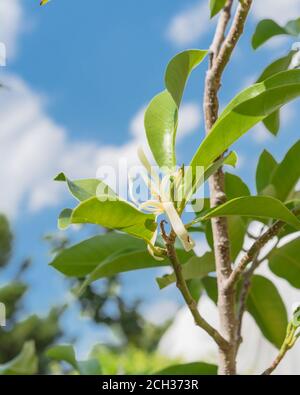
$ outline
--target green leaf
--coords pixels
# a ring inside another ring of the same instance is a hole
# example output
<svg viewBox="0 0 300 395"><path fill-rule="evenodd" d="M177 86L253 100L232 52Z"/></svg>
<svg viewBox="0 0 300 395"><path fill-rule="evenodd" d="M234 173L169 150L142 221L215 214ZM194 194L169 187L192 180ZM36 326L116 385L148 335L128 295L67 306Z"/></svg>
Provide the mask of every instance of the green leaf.
<svg viewBox="0 0 300 395"><path fill-rule="evenodd" d="M217 366L201 362L193 362L191 363L183 364L171 366L154 373L152 374L157 375L217 375Z"/></svg>
<svg viewBox="0 0 300 395"><path fill-rule="evenodd" d="M213 255L210 251L200 257L196 256L190 258L182 267L182 274L186 280L195 279L200 279L206 276L211 272L215 271L215 264ZM160 289L162 289L168 286L176 281L176 277L174 273L168 274L156 279Z"/></svg>
<svg viewBox="0 0 300 395"><path fill-rule="evenodd" d="M176 55L169 63L166 70L165 77L165 84L167 89L171 95L177 106L179 109L185 87L190 74L203 60L207 56L208 51L204 50L192 50L187 50Z"/></svg>
<svg viewBox="0 0 300 395"><path fill-rule="evenodd" d="M69 345L59 345L51 347L47 350L46 355L51 359L60 362L65 362L72 366L75 370L79 372L80 375L101 375L101 368L97 359L89 359L85 361L80 361L76 360L75 352L73 346Z"/></svg>
<svg viewBox="0 0 300 395"><path fill-rule="evenodd" d="M217 14L225 7L226 1L227 0L210 0L210 15L212 19L216 14Z"/></svg>
<svg viewBox="0 0 300 395"><path fill-rule="evenodd" d="M178 123L178 113L185 86L189 76L193 69L203 60L208 51L194 50L187 50L175 56L170 62L167 67L165 77L166 90L155 96L149 105L145 113L145 119L144 121L147 139L153 155L157 163L161 167L165 167L172 170L176 163L175 142Z"/></svg>
<svg viewBox="0 0 300 395"><path fill-rule="evenodd" d="M84 201L92 197L99 195L106 195L114 197L117 195L106 183L99 179L81 179L73 181L67 178L64 173L59 173L54 180L59 181L66 182L71 193L76 199L80 201Z"/></svg>
<svg viewBox="0 0 300 395"><path fill-rule="evenodd" d="M290 51L287 55L276 60L266 67L256 82L259 83L267 79L280 72L286 71L289 67L293 57L295 53L295 51Z"/></svg>
<svg viewBox="0 0 300 395"><path fill-rule="evenodd" d="M7 219L4 215L0 214L0 268L5 266L8 262L10 257L12 246L12 242L13 238L8 220Z"/></svg>
<svg viewBox="0 0 300 395"><path fill-rule="evenodd" d="M276 168L272 174L271 180L270 182L276 190L275 197L282 201L286 201L289 197L289 196L293 191L300 177L300 168L299 164L300 152L300 140L298 140L291 148L285 156L283 160Z"/></svg>
<svg viewBox="0 0 300 395"><path fill-rule="evenodd" d="M97 198L91 198L81 203L74 209L70 220L72 224L80 224L87 223L96 224L111 229L119 230L150 242L157 226L155 220L155 216L151 214L146 214L138 210L132 205L125 201L117 199L113 200L109 200L107 199L102 201Z"/></svg>
<svg viewBox="0 0 300 395"><path fill-rule="evenodd" d="M257 193L260 194L270 183L273 174L278 164L272 155L266 150L264 150L260 156L257 167L256 172L256 185Z"/></svg>
<svg viewBox="0 0 300 395"><path fill-rule="evenodd" d="M251 86L237 95L225 109L207 137L203 141L197 151L192 160L191 165L195 170L197 166L204 166L205 169L243 135L250 129L269 115L287 103L300 95L300 70L290 70L278 74L260 83Z"/></svg>
<svg viewBox="0 0 300 395"><path fill-rule="evenodd" d="M61 230L67 229L72 223L71 219L73 211L72 209L66 208L67 209L63 209L59 215L58 220L58 228Z"/></svg>
<svg viewBox="0 0 300 395"><path fill-rule="evenodd" d="M293 57L296 51L290 51L289 54L271 63L263 72L258 79L257 83L261 82L270 77L280 72L288 70ZM277 110L264 119L263 122L265 126L273 135L277 135L280 128L280 112L281 111Z"/></svg>
<svg viewBox="0 0 300 395"><path fill-rule="evenodd" d="M251 286L247 302L247 309L251 315L252 315L263 334L272 344L278 348L280 348L286 335L286 330L288 322L287 314L285 306L279 293L271 281L264 277L255 275L252 280Z"/></svg>
<svg viewBox="0 0 300 395"><path fill-rule="evenodd" d="M145 127L148 143L158 166L172 169L176 164L175 143L178 121L178 109L176 104L171 95L167 90L154 97L154 98L150 103L145 113Z"/></svg>
<svg viewBox="0 0 300 395"><path fill-rule="evenodd" d="M77 369L77 363L75 353L73 346L66 344L64 345L57 345L50 348L49 348L46 352L47 357L53 360L61 362L62 361L66 362L71 365L74 369Z"/></svg>
<svg viewBox="0 0 300 395"><path fill-rule="evenodd" d="M216 217L225 217L234 215L243 216L251 218L270 218L280 220L289 224L299 231L300 229L300 222L296 216L292 212L288 210L286 206L278 200L271 197L263 196L251 196L247 197L242 197L231 200L213 209L207 214L201 218L198 219L194 222L209 220L208 219Z"/></svg>
<svg viewBox="0 0 300 395"><path fill-rule="evenodd" d="M124 250L115 253L109 256L98 265L89 275L84 282L79 292L80 295L88 285L97 280L101 278L112 276L117 274L135 270L161 267L170 265L167 259L158 261L153 258L147 251L143 250L138 250L132 251L128 250ZM181 262L184 263L193 256L193 252L188 253L181 249L176 249L177 254Z"/></svg>
<svg viewBox="0 0 300 395"><path fill-rule="evenodd" d="M255 32L252 38L252 45L253 49L256 49L262 45L271 38L278 35L284 35L288 34L284 27L279 26L276 22L270 19L266 19L261 21L257 24L257 26Z"/></svg>
<svg viewBox="0 0 300 395"><path fill-rule="evenodd" d="M111 232L105 234L93 237L73 246L65 249L56 256L50 265L64 274L68 276L81 277L85 276L90 273L102 262L117 251L122 251L131 249L140 250L146 247L143 241L125 234L122 234Z"/></svg>
<svg viewBox="0 0 300 395"><path fill-rule="evenodd" d="M24 284L16 281L13 281L5 285L0 288L0 302L4 304L5 305L6 315L6 319L9 319L15 312L16 307L25 293L28 287Z"/></svg>
<svg viewBox="0 0 300 395"><path fill-rule="evenodd" d="M237 197L244 196L250 196L250 192L249 188L244 182L241 178L236 175L229 173L225 173L225 189L226 195L228 200L230 200Z"/></svg>
<svg viewBox="0 0 300 395"><path fill-rule="evenodd" d="M278 248L274 249L271 253L269 260L269 266L272 272L278 276L287 280L290 284L296 288L300 288L300 258L299 254L300 248L300 237Z"/></svg>
<svg viewBox="0 0 300 395"><path fill-rule="evenodd" d="M203 279L202 280L205 290L209 298L217 305L218 295L217 281L215 277L208 276Z"/></svg>
<svg viewBox="0 0 300 395"><path fill-rule="evenodd" d="M38 363L37 358L35 352L35 347L34 342L30 341L25 342L20 354L10 361L4 364L0 365L0 375L32 375L36 373L38 368Z"/></svg>

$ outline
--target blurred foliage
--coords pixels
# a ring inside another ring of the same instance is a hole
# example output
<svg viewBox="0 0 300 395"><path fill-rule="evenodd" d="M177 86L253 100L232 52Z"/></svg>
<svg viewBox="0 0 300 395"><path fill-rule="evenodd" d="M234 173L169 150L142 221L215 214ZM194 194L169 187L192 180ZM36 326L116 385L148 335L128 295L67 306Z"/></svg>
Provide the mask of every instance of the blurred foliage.
<svg viewBox="0 0 300 395"><path fill-rule="evenodd" d="M0 373L4 374L23 373L21 374L47 373L47 360L44 355L45 350L57 340L62 334L59 322L60 317L64 310L64 307L57 307L52 309L46 317L40 317L36 315L31 315L21 320L19 317L27 314L24 310L23 303L28 287L23 278L24 273L30 268L30 260L26 260L20 264L10 282L0 287L0 302L4 303L6 311L6 327L0 327ZM10 263L10 258L12 254L13 242L13 236L8 221L5 216L0 215L0 265L3 272Z"/></svg>

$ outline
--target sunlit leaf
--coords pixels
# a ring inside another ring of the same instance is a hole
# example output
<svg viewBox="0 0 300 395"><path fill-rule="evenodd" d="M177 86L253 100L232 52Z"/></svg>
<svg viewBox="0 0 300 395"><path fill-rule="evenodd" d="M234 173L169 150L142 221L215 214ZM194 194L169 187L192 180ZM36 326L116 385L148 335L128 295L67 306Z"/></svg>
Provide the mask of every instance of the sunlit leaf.
<svg viewBox="0 0 300 395"><path fill-rule="evenodd" d="M148 142L153 155L157 163L161 167L165 167L172 170L176 163L175 142L178 123L178 116L179 108L186 83L191 72L205 57L207 51L195 50L187 50L175 56L170 62L167 67L165 78L166 90L155 96L149 105L145 113L145 129Z"/></svg>
<svg viewBox="0 0 300 395"><path fill-rule="evenodd" d="M274 21L270 19L266 19L259 22L257 26L254 34L252 38L252 45L255 50L262 45L270 39L275 36L281 35L285 35L298 36L300 33L300 18L290 21L284 26L280 26Z"/></svg>
<svg viewBox="0 0 300 395"><path fill-rule="evenodd" d="M211 18L213 17L221 11L224 7L226 3L226 0L210 0L210 14Z"/></svg>
<svg viewBox="0 0 300 395"><path fill-rule="evenodd" d="M262 120L285 104L294 99L300 95L300 70L290 70L278 74L260 83L253 85L237 95L229 105L225 109L207 137L203 141L197 151L192 160L191 165L194 169L198 166L204 166L205 169L245 133Z"/></svg>
<svg viewBox="0 0 300 395"><path fill-rule="evenodd" d="M111 229L119 230L150 242L157 226L155 220L155 216L151 214L146 214L138 210L133 206L125 201L119 199L113 200L104 199L103 201L97 198L91 198L82 202L73 210L70 222L73 224L82 224L87 223L96 224Z"/></svg>
<svg viewBox="0 0 300 395"><path fill-rule="evenodd" d="M209 213L198 219L195 221L204 221L214 217L220 217L236 215L252 218L270 218L280 220L289 224L299 231L300 229L300 221L283 203L278 200L271 197L263 196L250 196L246 197L242 197L231 200L211 210Z"/></svg>

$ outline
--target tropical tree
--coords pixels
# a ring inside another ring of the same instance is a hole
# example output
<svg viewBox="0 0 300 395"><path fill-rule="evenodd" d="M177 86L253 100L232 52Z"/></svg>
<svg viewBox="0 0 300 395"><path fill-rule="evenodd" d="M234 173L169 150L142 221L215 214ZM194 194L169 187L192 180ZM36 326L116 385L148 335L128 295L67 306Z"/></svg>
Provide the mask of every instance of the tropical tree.
<svg viewBox="0 0 300 395"><path fill-rule="evenodd" d="M294 144L281 162L277 162L270 152L264 151L259 158L256 174L256 193L252 193L242 179L223 169L236 164L237 154L229 150L234 143L262 121L271 133L277 135L280 125L280 108L300 96L300 76L298 47L267 67L255 83L236 95L219 115L219 96L222 78L244 29L252 4L252 0L210 0L211 17L218 15L218 24L209 50L188 49L174 57L167 66L165 77L165 89L153 98L145 112L145 130L150 150L159 169L155 170L141 149L138 153L147 175L142 174L151 197L140 203L133 192L130 200L126 201L100 179L69 180L63 172L56 177L57 181L65 182L78 203L77 207L64 209L59 218L59 228L64 229L73 224L94 224L114 230L92 238L64 250L56 256L51 265L67 276L85 278L81 291L97 280L124 272L154 267L171 267L173 272L157 280L161 289L175 282L200 331L204 330L214 340L219 351L218 373L232 375L237 373L236 358L242 341L241 330L245 310L252 315L264 336L279 349L278 355L263 374L271 374L288 350L294 346L299 335L299 308L289 318L279 292L271 281L255 273L258 267L267 262L274 273L290 282L291 286L300 288L299 255L300 237L282 246L277 245L264 256L261 252L268 242L274 239L278 242L285 236L300 231L300 204L297 186L299 175L300 140ZM204 60L208 60L208 68L205 79L204 110L206 136L200 143L187 166L177 163L175 145L180 106L189 75ZM300 20L291 21L283 27L267 19L258 25L252 40L253 47L257 48L275 35L283 34L295 37L300 33ZM194 293L195 282L218 304L220 327L216 328L204 319L198 308ZM193 236L196 231L205 234L212 250L201 257L195 254ZM257 219L261 224L261 232L253 237L253 244L245 252L243 248L245 235L249 232L249 223ZM209 184L210 198L195 199L194 194L207 180ZM194 218L187 223L185 213L188 206L194 209ZM199 374L207 372L208 366L201 363L196 367ZM129 190L134 192L133 181Z"/></svg>

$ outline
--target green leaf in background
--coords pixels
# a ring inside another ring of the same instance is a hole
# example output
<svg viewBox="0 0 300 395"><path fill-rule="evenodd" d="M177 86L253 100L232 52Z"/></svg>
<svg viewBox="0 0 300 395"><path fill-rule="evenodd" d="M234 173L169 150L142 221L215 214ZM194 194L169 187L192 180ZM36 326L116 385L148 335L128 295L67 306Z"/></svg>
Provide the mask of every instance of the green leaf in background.
<svg viewBox="0 0 300 395"><path fill-rule="evenodd" d="M256 171L256 185L257 193L260 194L265 188L269 186L271 181L272 175L278 165L278 164L272 155L266 150L264 150L260 156L259 159Z"/></svg>
<svg viewBox="0 0 300 395"><path fill-rule="evenodd" d="M257 83L261 82L270 77L280 72L288 70L295 52L296 51L290 51L289 54L271 63L262 73L258 79ZM280 127L280 112L281 111L277 110L264 119L263 122L265 126L273 135L277 135L279 131Z"/></svg>
<svg viewBox="0 0 300 395"><path fill-rule="evenodd" d="M69 345L58 345L52 347L48 349L46 353L47 357L53 360L60 362L65 362L69 364L73 368L81 375L100 375L102 374L100 365L97 359L92 358L85 361L80 361L76 360L75 352L73 346Z"/></svg>
<svg viewBox="0 0 300 395"><path fill-rule="evenodd" d="M224 178L225 176L225 190L228 201L229 200L242 196L250 196L250 192L249 188L241 178L236 175L229 173L226 172Z"/></svg>
<svg viewBox="0 0 300 395"><path fill-rule="evenodd" d="M278 348L280 348L285 337L288 321L286 309L281 297L276 288L271 281L264 277L263 276L255 275L252 280L251 286L247 302L247 309L251 315L252 315L263 334L272 344Z"/></svg>
<svg viewBox="0 0 300 395"><path fill-rule="evenodd" d="M81 203L74 209L70 220L72 224L80 224L87 223L96 224L111 229L119 230L132 235L143 239L148 242L150 242L157 226L154 215L150 214L146 214L138 210L132 205L125 201L117 199L115 200L109 200L107 199L102 201L97 198L91 198Z"/></svg>
<svg viewBox="0 0 300 395"><path fill-rule="evenodd" d="M4 215L0 214L0 268L6 265L10 257L12 245L13 236L12 235L9 223L7 219Z"/></svg>
<svg viewBox="0 0 300 395"><path fill-rule="evenodd" d="M21 351L20 354L10 361L4 364L0 365L0 375L32 375L37 373L38 365L38 361L35 352L35 347L34 342L30 341L25 342Z"/></svg>
<svg viewBox="0 0 300 395"><path fill-rule="evenodd" d="M218 370L217 366L201 362L194 362L190 363L175 365L168 367L152 374L156 375L217 375L217 370Z"/></svg>
<svg viewBox="0 0 300 395"><path fill-rule="evenodd" d="M271 197L263 196L251 196L247 197L242 197L231 200L213 209L203 217L196 220L196 221L204 221L211 218L218 217L230 216L234 215L243 216L251 218L270 218L280 220L294 227L295 229L300 230L300 221L283 203L278 200Z"/></svg>
<svg viewBox="0 0 300 395"><path fill-rule="evenodd" d="M226 1L227 0L210 0L210 15L212 19L216 14L217 14L225 7Z"/></svg>
<svg viewBox="0 0 300 395"><path fill-rule="evenodd" d="M195 279L200 279L206 276L210 273L215 271L215 266L214 257L211 252L206 252L202 257L195 256L190 258L182 267L182 274L186 280ZM156 279L160 289L162 289L168 286L176 281L176 278L174 273L168 274Z"/></svg>
<svg viewBox="0 0 300 395"><path fill-rule="evenodd" d="M51 263L51 266L68 276L82 277L90 273L102 262L117 251L122 251L132 249L139 250L145 249L145 243L141 240L128 235L111 232L105 234L93 237L73 246L65 249L57 255Z"/></svg>
<svg viewBox="0 0 300 395"><path fill-rule="evenodd" d="M68 228L72 223L71 219L73 212L73 210L68 208L64 209L63 209L59 215L57 225L60 230L63 230Z"/></svg>
<svg viewBox="0 0 300 395"><path fill-rule="evenodd" d="M256 49L265 43L270 39L275 36L282 35L289 35L297 37L300 33L300 18L290 21L283 27L279 25L274 21L270 19L266 19L259 22L257 26L254 34L252 38L252 48Z"/></svg>
<svg viewBox="0 0 300 395"><path fill-rule="evenodd" d="M216 304L217 304L218 296L218 292L217 281L216 277L206 276L208 277L206 277L202 279L202 283L209 298Z"/></svg>
<svg viewBox="0 0 300 395"><path fill-rule="evenodd" d="M293 191L300 177L300 168L299 164L300 152L300 140L298 140L290 149L287 153L282 161L276 168L272 174L270 183L274 186L276 192L275 197L282 201L286 201L289 197L289 196Z"/></svg>
<svg viewBox="0 0 300 395"><path fill-rule="evenodd" d="M167 89L171 95L177 106L179 108L187 81L191 73L203 60L209 51L203 50L190 49L192 50L187 50L178 54L172 58L167 67L165 75L165 85Z"/></svg>
<svg viewBox="0 0 300 395"><path fill-rule="evenodd" d="M271 38L278 35L284 35L288 34L284 27L279 26L276 22L270 19L266 19L261 21L257 24L255 32L252 38L252 45L253 49L256 49L262 45Z"/></svg>
<svg viewBox="0 0 300 395"><path fill-rule="evenodd" d="M99 195L107 195L115 197L116 193L105 183L99 179L81 179L72 181L63 173L59 173L54 180L59 181L66 182L71 193L76 199L80 201L84 201L92 197Z"/></svg>
<svg viewBox="0 0 300 395"><path fill-rule="evenodd" d="M205 169L224 152L245 133L258 123L287 103L300 95L300 70L289 70L275 75L268 79L258 84L251 86L237 95L225 109L207 137L203 140L192 160L191 165L195 170L197 166L204 166Z"/></svg>
<svg viewBox="0 0 300 395"><path fill-rule="evenodd" d="M300 288L300 253L299 255L300 247L300 237L280 247L275 249L271 253L269 260L269 266L272 272L276 275L287 280L290 284L296 288Z"/></svg>
<svg viewBox="0 0 300 395"><path fill-rule="evenodd" d="M166 90L155 96L149 105L145 113L145 117L144 121L147 139L153 155L157 163L161 167L165 167L172 170L176 163L175 142L178 123L178 115L180 103L182 98L185 86L189 76L193 69L203 60L208 51L194 50L187 50L175 56L170 62L167 67L165 77Z"/></svg>
<svg viewBox="0 0 300 395"><path fill-rule="evenodd" d="M15 312L16 306L20 300L20 299L25 293L27 289L27 286L21 282L13 281L8 284L1 287L0 288L0 303L2 303L5 305L6 315L6 319L9 319L14 312Z"/></svg>

